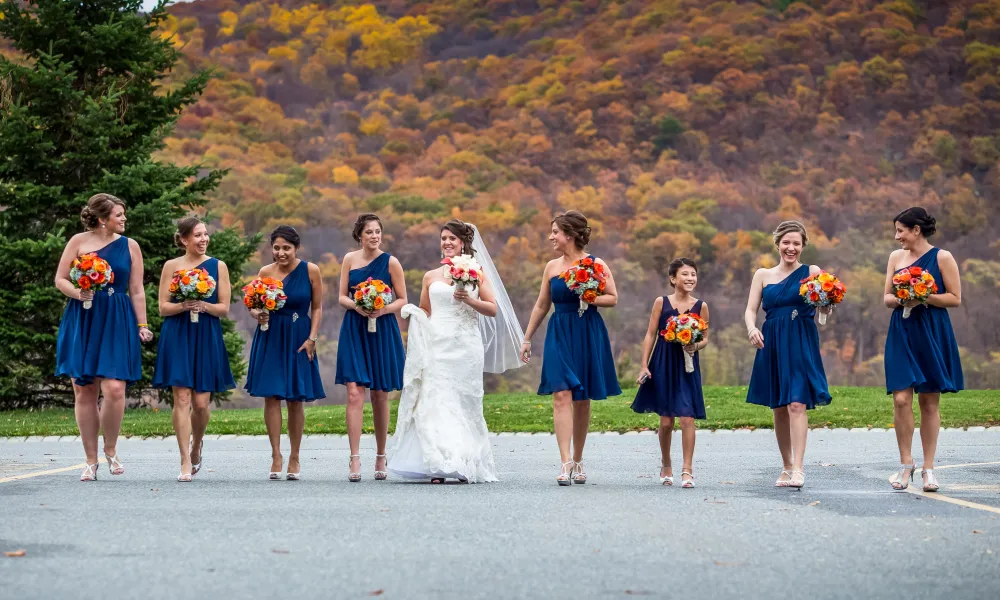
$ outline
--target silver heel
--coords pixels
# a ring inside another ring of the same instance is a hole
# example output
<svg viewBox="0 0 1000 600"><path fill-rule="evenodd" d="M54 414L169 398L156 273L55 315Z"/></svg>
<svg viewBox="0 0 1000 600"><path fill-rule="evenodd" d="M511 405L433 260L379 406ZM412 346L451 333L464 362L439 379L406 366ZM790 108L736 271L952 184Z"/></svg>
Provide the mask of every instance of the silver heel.
<svg viewBox="0 0 1000 600"><path fill-rule="evenodd" d="M356 473L352 472L349 472L348 480L351 482L361 482L361 475L360 471ZM351 454L349 460L349 470L350 468L350 460L356 457L359 458L359 464L360 462L360 454Z"/></svg>
<svg viewBox="0 0 1000 600"><path fill-rule="evenodd" d="M575 462L573 479L573 483L578 484L585 484L587 481L587 474L583 471L582 462Z"/></svg>
<svg viewBox="0 0 1000 600"><path fill-rule="evenodd" d="M923 492L937 492L940 486L934 474L933 469L922 469L923 485Z"/></svg>
<svg viewBox="0 0 1000 600"><path fill-rule="evenodd" d="M557 482L559 486L569 486L573 484L571 478L575 462L572 460L561 464L561 473L557 477ZM569 471L566 469L567 465L570 465Z"/></svg>
<svg viewBox="0 0 1000 600"><path fill-rule="evenodd" d="M387 479L388 474L386 470L374 470L374 479L377 481L383 481ZM381 458L385 459L387 455L383 454L376 454L376 459Z"/></svg>
<svg viewBox="0 0 1000 600"><path fill-rule="evenodd" d="M112 475L121 475L125 473L125 468L119 460L117 452L115 456L110 456L105 453L105 457L109 466L109 470Z"/></svg>
<svg viewBox="0 0 1000 600"><path fill-rule="evenodd" d="M913 479L913 473L915 470L915 464L908 465L901 465L901 470L890 478L890 484L893 490L900 491L906 490Z"/></svg>
<svg viewBox="0 0 1000 600"><path fill-rule="evenodd" d="M660 481L661 485L670 486L674 485L674 479L672 475L668 475L660 477ZM666 468L668 468L668 465L663 465L661 462L661 471Z"/></svg>

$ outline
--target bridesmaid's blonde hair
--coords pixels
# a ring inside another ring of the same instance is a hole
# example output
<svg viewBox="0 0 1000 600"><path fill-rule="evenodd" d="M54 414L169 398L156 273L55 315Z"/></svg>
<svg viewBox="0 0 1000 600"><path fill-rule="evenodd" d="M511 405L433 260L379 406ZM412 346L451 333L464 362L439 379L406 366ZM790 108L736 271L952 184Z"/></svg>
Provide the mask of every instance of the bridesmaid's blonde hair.
<svg viewBox="0 0 1000 600"><path fill-rule="evenodd" d="M793 220L781 222L773 233L773 242L775 246L778 246L782 238L789 233L797 232L802 236L803 246L808 245L808 235L805 227L801 222Z"/></svg>

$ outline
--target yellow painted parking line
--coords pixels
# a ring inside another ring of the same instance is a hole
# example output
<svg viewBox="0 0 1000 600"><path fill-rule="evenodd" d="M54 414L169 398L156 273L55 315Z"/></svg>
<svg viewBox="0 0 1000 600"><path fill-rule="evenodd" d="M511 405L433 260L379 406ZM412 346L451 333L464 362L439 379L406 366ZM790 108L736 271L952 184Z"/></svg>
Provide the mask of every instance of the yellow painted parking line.
<svg viewBox="0 0 1000 600"><path fill-rule="evenodd" d="M1000 461L996 461L992 462L972 463L949 465L939 465L934 467L934 470L938 470L954 468L968 467L977 466L1000 465ZM920 470L918 467L918 471Z"/></svg>
<svg viewBox="0 0 1000 600"><path fill-rule="evenodd" d="M925 493L912 485L905 490L909 493L925 498L941 501L969 508L1000 514L1000 508L950 497L939 492L931 493Z"/></svg>
<svg viewBox="0 0 1000 600"><path fill-rule="evenodd" d="M8 477L0 478L0 483L6 483L42 476L56 474L79 469L81 471L87 466L84 462L76 465L55 469L36 471ZM103 458L99 458L99 463L104 463L107 461Z"/></svg>

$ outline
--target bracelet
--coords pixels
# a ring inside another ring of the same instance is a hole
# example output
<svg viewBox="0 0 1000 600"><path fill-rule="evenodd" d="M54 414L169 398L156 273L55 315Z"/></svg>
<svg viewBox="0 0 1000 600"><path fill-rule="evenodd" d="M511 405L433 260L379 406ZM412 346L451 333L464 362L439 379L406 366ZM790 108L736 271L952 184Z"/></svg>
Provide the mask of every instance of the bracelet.
<svg viewBox="0 0 1000 600"><path fill-rule="evenodd" d="M531 345L531 342L529 341L522 341L522 345Z"/></svg>
<svg viewBox="0 0 1000 600"><path fill-rule="evenodd" d="M749 331L748 332L747 334L749 338L754 332L760 331L759 330L759 329L755 327Z"/></svg>
<svg viewBox="0 0 1000 600"><path fill-rule="evenodd" d="M319 340L318 336L314 337L309 336L311 337L307 338L311 341L312 341L315 343Z"/></svg>
<svg viewBox="0 0 1000 600"><path fill-rule="evenodd" d="M138 328L148 328L148 324L144 323L140 323L142 324L138 324Z"/></svg>

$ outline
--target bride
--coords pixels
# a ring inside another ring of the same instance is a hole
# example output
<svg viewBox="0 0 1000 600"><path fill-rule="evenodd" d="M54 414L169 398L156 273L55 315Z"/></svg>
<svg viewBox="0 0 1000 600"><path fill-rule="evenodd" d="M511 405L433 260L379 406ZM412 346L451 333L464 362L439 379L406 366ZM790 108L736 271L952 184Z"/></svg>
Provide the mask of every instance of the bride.
<svg viewBox="0 0 1000 600"><path fill-rule="evenodd" d="M411 479L431 479L431 483L443 483L447 477L467 482L497 481L487 427L482 410L483 372L498 373L521 366L518 354L523 335L499 276L475 226L453 219L442 227L440 237L442 256L450 258L463 254L472 255L483 269L480 286L458 290L446 276L447 266L428 271L423 278L419 307L405 305L400 315L409 320L406 360L395 435L395 449L387 468L399 476Z"/></svg>

